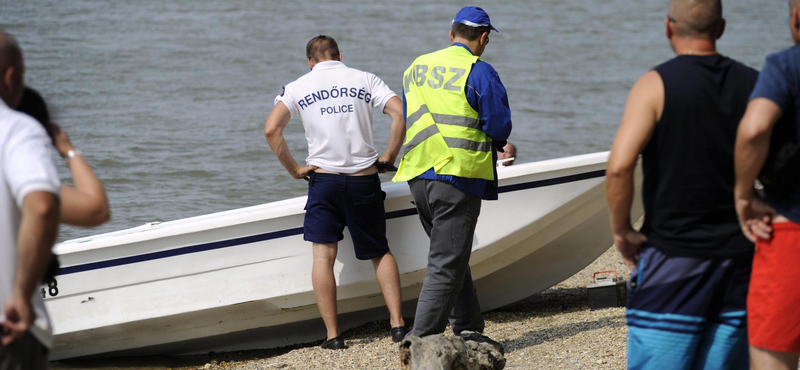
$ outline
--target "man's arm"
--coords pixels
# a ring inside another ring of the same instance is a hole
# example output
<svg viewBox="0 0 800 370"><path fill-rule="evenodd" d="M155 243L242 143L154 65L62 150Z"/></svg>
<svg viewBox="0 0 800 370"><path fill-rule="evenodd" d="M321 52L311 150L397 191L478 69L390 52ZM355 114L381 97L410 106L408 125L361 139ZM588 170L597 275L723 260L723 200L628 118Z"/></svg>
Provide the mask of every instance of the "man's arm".
<svg viewBox="0 0 800 370"><path fill-rule="evenodd" d="M466 94L469 104L480 114L480 119L483 124L482 129L495 143L495 147L502 148L505 144L512 130L511 113L508 100L507 92L498 74L490 64L483 62L478 62L474 66L468 77L466 89Z"/></svg>
<svg viewBox="0 0 800 370"><path fill-rule="evenodd" d="M650 71L641 77L633 87L629 95L621 123L612 145L606 176L606 193L609 204L612 231L616 245L627 266L633 271L638 257L639 249L646 240L644 235L635 231L631 225L630 212L634 195L634 173L638 157L652 137L657 122L663 109L664 93L663 83L658 72Z"/></svg>
<svg viewBox="0 0 800 370"><path fill-rule="evenodd" d="M13 291L11 296L5 303L5 315L2 345L7 345L23 336L34 322L35 318L31 303L31 299L40 282L51 255L51 250L57 234L59 215L60 210L58 199L54 194L43 191L35 191L25 196L23 202L22 216L19 229L17 243L17 251L18 257Z"/></svg>
<svg viewBox="0 0 800 370"><path fill-rule="evenodd" d="M754 183L764 164L768 154L771 135L775 124L781 116L781 109L776 103L769 99L763 98L754 98L749 104L738 129L735 150L735 160L736 182L734 191L735 203L740 225L745 236L754 243L757 238L767 239L771 238L771 230L770 221L774 211L764 203L754 189Z"/></svg>
<svg viewBox="0 0 800 370"><path fill-rule="evenodd" d="M301 167L294 159L282 134L291 117L291 113L282 101L275 104L269 115L266 123L264 133L267 141L271 149L275 154L283 166L289 173L295 179L305 178L311 172L319 167L311 166Z"/></svg>
<svg viewBox="0 0 800 370"><path fill-rule="evenodd" d="M405 139L406 130L403 112L403 102L396 96L390 99L384 106L383 113L391 117L390 135L388 145L385 154L378 160L382 162L394 163Z"/></svg>
<svg viewBox="0 0 800 370"><path fill-rule="evenodd" d="M97 226L106 222L110 219L110 213L108 199L101 181L97 177L86 160L82 155L77 155L66 161L73 176L74 187L61 184L61 222L67 224L86 227ZM62 157L66 157L69 151L75 149L66 133L57 125L53 124L54 138L57 150Z"/></svg>

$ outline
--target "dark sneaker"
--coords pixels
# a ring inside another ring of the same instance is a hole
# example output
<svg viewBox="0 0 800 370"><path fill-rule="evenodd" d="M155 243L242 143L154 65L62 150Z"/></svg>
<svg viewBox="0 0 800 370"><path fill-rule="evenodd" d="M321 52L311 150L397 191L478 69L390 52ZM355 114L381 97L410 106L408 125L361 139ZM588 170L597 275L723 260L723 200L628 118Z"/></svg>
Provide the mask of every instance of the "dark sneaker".
<svg viewBox="0 0 800 370"><path fill-rule="evenodd" d="M486 343L496 348L504 355L504 349L503 345L497 342L486 336L481 333L473 331L466 330L462 331L458 334L464 341L473 341L479 343Z"/></svg>
<svg viewBox="0 0 800 370"><path fill-rule="evenodd" d="M410 330L405 326L397 326L399 327L394 327L390 329L390 334L393 342L397 343L403 340Z"/></svg>
<svg viewBox="0 0 800 370"><path fill-rule="evenodd" d="M340 349L347 349L347 347L344 342L343 338L339 336L329 339L326 338L326 339L321 345L322 348L327 349L337 350Z"/></svg>

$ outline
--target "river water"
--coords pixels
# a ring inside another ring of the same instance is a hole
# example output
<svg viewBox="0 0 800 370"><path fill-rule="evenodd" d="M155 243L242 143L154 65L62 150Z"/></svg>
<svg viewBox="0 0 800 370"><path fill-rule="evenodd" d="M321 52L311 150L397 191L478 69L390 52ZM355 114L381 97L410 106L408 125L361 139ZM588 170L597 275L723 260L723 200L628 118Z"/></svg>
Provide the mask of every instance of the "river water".
<svg viewBox="0 0 800 370"><path fill-rule="evenodd" d="M447 46L450 21L463 1L339 1L327 3L294 1L278 2L251 0L202 1L0 0L0 27L18 36L26 57L28 84L40 90L48 101L55 116L103 180L111 201L113 220L96 229L62 227L60 240L137 226L152 221L167 221L305 195L306 182L291 179L270 151L263 136L263 125L281 87L307 72L304 44L318 34L331 35L339 42L346 65L375 73L397 92L401 90L401 74L417 55ZM668 9L667 1L601 0L512 0L482 4L501 33L493 35L483 59L495 66L508 91L514 125L511 141L518 146L518 162L524 162L608 150L623 110L628 91L641 74L673 55L664 36L663 21ZM767 54L791 45L787 24L787 1L725 1L726 32L719 44L719 51L758 69ZM301 163L307 152L301 123L294 119L285 132L291 151ZM388 139L389 119L375 111L376 143L382 153ZM59 163L63 182L72 181L66 167Z"/></svg>

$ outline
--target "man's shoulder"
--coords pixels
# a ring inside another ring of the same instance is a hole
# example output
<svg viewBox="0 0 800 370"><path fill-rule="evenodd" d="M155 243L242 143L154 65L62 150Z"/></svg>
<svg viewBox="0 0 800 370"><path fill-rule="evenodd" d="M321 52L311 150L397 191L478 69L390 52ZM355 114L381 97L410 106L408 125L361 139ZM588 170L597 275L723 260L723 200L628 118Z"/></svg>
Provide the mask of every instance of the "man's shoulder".
<svg viewBox="0 0 800 370"><path fill-rule="evenodd" d="M4 143L9 136L26 136L47 135L47 134L44 128L40 123L30 116L7 107L0 107L0 138Z"/></svg>
<svg viewBox="0 0 800 370"><path fill-rule="evenodd" d="M309 79L309 75L312 73L310 72L307 73L291 81L283 86L283 89L287 91L299 85L303 84L303 81Z"/></svg>
<svg viewBox="0 0 800 370"><path fill-rule="evenodd" d="M734 67L735 73L741 78L749 81L754 84L757 80L759 74L758 70L732 58L728 58L731 62Z"/></svg>
<svg viewBox="0 0 800 370"><path fill-rule="evenodd" d="M483 60L478 60L473 66L473 73L480 73L489 75L494 76L499 76L499 75L495 68L489 63Z"/></svg>
<svg viewBox="0 0 800 370"><path fill-rule="evenodd" d="M800 62L800 45L795 45L795 46L773 53L767 56L766 63L772 65L782 71L786 76L786 77L795 79L800 78L800 68L797 67Z"/></svg>
<svg viewBox="0 0 800 370"><path fill-rule="evenodd" d="M773 62L788 62L795 61L800 59L800 45L796 45L791 47L768 55L767 60Z"/></svg>

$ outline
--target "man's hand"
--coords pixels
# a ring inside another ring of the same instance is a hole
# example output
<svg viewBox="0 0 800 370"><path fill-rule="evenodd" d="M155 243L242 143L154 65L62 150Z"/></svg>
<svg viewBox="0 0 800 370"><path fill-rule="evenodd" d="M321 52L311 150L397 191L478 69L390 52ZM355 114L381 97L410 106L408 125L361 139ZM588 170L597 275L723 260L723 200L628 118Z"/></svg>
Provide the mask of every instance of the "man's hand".
<svg viewBox="0 0 800 370"><path fill-rule="evenodd" d="M52 133L52 139L56 148L61 156L61 157L65 157L69 151L75 149L65 131L63 131L57 124L52 124L51 129Z"/></svg>
<svg viewBox="0 0 800 370"><path fill-rule="evenodd" d="M614 232L614 241L619 252L628 268L632 271L634 270L638 261L641 245L648 241L645 235L629 227L628 229L618 233Z"/></svg>
<svg viewBox="0 0 800 370"><path fill-rule="evenodd" d="M492 143L496 150L500 153L504 153L504 147L506 146L507 142L506 140L493 140Z"/></svg>
<svg viewBox="0 0 800 370"><path fill-rule="evenodd" d="M378 159L378 162L384 162L394 164L394 158L390 158L392 157L388 154L385 154ZM388 170L386 168L380 169L379 167L379 173L386 173Z"/></svg>
<svg viewBox="0 0 800 370"><path fill-rule="evenodd" d="M2 340L0 340L3 346L7 346L13 342L22 338L33 324L35 317L30 301L30 297L26 298L15 292L5 303L5 319L2 323Z"/></svg>
<svg viewBox="0 0 800 370"><path fill-rule="evenodd" d="M751 194L737 198L735 202L736 210L743 234L754 244L758 239L769 240L772 236L772 229L771 225L772 219L776 214L774 210L755 194Z"/></svg>
<svg viewBox="0 0 800 370"><path fill-rule="evenodd" d="M293 172L291 174L294 179L300 179L302 178L308 180L308 175L309 177L310 173L318 169L318 167L316 166L306 166L304 167L297 167L297 169Z"/></svg>

